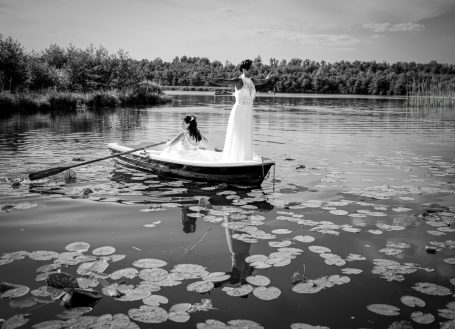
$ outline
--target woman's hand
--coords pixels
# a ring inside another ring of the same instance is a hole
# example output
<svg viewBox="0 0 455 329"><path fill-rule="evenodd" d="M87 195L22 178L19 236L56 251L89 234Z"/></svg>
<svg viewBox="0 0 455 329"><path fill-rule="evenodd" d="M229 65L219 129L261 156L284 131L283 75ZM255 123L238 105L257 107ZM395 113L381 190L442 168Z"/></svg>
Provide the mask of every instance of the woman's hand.
<svg viewBox="0 0 455 329"><path fill-rule="evenodd" d="M269 73L265 79L267 80L271 79L274 75L271 73Z"/></svg>

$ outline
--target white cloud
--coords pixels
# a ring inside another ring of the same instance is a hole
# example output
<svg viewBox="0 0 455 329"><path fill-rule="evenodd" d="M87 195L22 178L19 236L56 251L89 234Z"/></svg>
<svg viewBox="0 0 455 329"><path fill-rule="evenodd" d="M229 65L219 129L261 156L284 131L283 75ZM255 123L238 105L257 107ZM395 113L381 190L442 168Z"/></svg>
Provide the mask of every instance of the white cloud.
<svg viewBox="0 0 455 329"><path fill-rule="evenodd" d="M413 32L420 31L424 29L424 25L415 23L403 23L393 24L386 22L384 23L372 23L364 24L363 27L367 29L373 30L375 33L392 32Z"/></svg>
<svg viewBox="0 0 455 329"><path fill-rule="evenodd" d="M376 40L381 40L385 38L383 34L375 34L371 36L373 37L372 38Z"/></svg>
<svg viewBox="0 0 455 329"><path fill-rule="evenodd" d="M281 30L262 29L260 30L251 30L252 33L257 36L264 36L272 38L283 39L288 40L293 42L297 42L306 46L327 47L340 48L353 46L361 42L361 40L351 36L344 34L306 34L301 32Z"/></svg>
<svg viewBox="0 0 455 329"><path fill-rule="evenodd" d="M399 23L401 24L396 24L390 27L389 31L420 31L424 29L424 25L415 23Z"/></svg>

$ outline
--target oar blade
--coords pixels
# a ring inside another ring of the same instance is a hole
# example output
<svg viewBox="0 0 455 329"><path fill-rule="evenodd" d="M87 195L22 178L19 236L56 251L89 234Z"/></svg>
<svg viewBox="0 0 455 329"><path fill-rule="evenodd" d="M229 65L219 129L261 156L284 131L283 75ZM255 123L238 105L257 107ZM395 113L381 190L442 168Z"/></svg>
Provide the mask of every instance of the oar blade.
<svg viewBox="0 0 455 329"><path fill-rule="evenodd" d="M29 175L29 179L32 180L36 180L44 178L50 176L55 175L68 169L68 167L54 167L56 168L52 168L44 170L38 172L30 173Z"/></svg>

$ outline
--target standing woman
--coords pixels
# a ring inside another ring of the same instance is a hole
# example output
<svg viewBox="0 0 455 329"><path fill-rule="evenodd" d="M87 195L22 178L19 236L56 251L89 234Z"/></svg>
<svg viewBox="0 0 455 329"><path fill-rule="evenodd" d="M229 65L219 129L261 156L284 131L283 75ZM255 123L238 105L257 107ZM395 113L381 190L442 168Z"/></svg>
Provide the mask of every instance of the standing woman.
<svg viewBox="0 0 455 329"><path fill-rule="evenodd" d="M239 69L242 73L240 77L232 79L215 79L211 81L215 84L225 86L235 86L235 103L231 111L228 123L223 151L222 158L222 162L236 162L253 160L254 156L253 149L253 103L256 93L255 85L259 86L267 83L272 77L270 74L263 80L254 80L250 78L249 71L251 67L252 61L248 59L241 62Z"/></svg>

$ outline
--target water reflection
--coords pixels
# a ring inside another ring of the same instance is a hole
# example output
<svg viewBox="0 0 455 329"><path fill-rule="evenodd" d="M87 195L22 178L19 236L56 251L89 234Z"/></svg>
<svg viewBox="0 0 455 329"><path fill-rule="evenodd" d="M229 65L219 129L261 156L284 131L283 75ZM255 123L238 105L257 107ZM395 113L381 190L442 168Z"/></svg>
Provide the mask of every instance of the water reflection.
<svg viewBox="0 0 455 329"><path fill-rule="evenodd" d="M227 244L231 257L231 270L227 273L231 276L227 283L234 284L238 283L243 285L246 281L245 279L253 273L254 269L246 260L247 257L250 256L250 250L251 244L241 240L233 238L233 234L237 233L236 231L227 227L226 226L225 231ZM225 223L229 223L235 221L232 217L225 217Z"/></svg>
<svg viewBox="0 0 455 329"><path fill-rule="evenodd" d="M306 322L340 328L372 326L388 328L396 318L381 317L368 311L367 304L388 303L403 308L399 320L409 320L411 311L402 305L397 289L412 293L414 282L435 282L449 289L453 271L452 259L454 211L453 200L455 165L454 112L413 110L402 106L401 100L385 100L289 99L276 97L276 99L259 99L255 111L255 147L260 153L277 160L276 193L269 179L258 189L171 178L125 170L109 161L78 169L76 182L65 182L63 177L54 177L31 184L25 182L13 189L10 185L0 184L2 197L1 250L53 250L66 253L63 246L75 241L89 241L92 246L113 245L126 259L108 268L105 275L119 268L130 267L135 260L149 258L163 259L169 263L165 270L171 270L174 260L203 266L210 272L227 270L230 278L220 285L241 285L253 271L245 259L250 255L275 255L285 236L289 247L286 252L300 252L285 266L276 263L269 270L256 266L255 274L269 276L271 283L283 292L278 301L259 301L253 291L247 299L236 300L223 289L209 295L218 310L191 317L188 328L205 319L252 319L270 328L290 327L290 323L301 320L302 305L306 305ZM203 96L176 96L174 104L151 109L121 109L97 112L89 111L53 117L44 115L14 116L0 121L1 175L20 175L53 164L71 161L77 149L86 160L107 154L105 143L112 141L128 144L167 139L183 114L195 113L205 133L213 143L222 142L232 100ZM2 280L19 280L33 289L43 284L35 281L35 268L25 260L1 266ZM172 304L198 300L201 296L186 290L189 281L175 287L162 286L160 293L172 302L164 307L168 311ZM324 286L321 293L309 295L292 290L291 276L303 272L316 283ZM5 298L0 303L1 317L25 311L32 313L34 322L54 319L62 307L56 304L45 312L13 310ZM132 306L104 296L92 314L127 313ZM451 296L420 295L427 302L426 311L436 315L450 300ZM250 245L254 225L258 225L267 236L280 228L288 231L273 237L274 245L265 237ZM443 206L434 218L421 218L427 207L436 204ZM214 210L193 208L202 198L208 198ZM204 238L203 244L182 255L182 248L194 245L198 235ZM319 255L309 246L329 248L331 252ZM67 197L46 198L35 193L58 193ZM239 212L256 215L243 223ZM339 286L341 276L349 275L349 282ZM182 325L168 322L162 328L175 328ZM419 266L411 274L408 264ZM336 310L329 318L325 309ZM350 303L346 303L346 296L351 296ZM76 268L67 267L75 274Z"/></svg>
<svg viewBox="0 0 455 329"><path fill-rule="evenodd" d="M180 208L182 209L181 214L181 219L183 228L183 232L188 233L195 233L196 231L196 224L197 218L191 217L188 216L190 206L186 206L184 205Z"/></svg>

